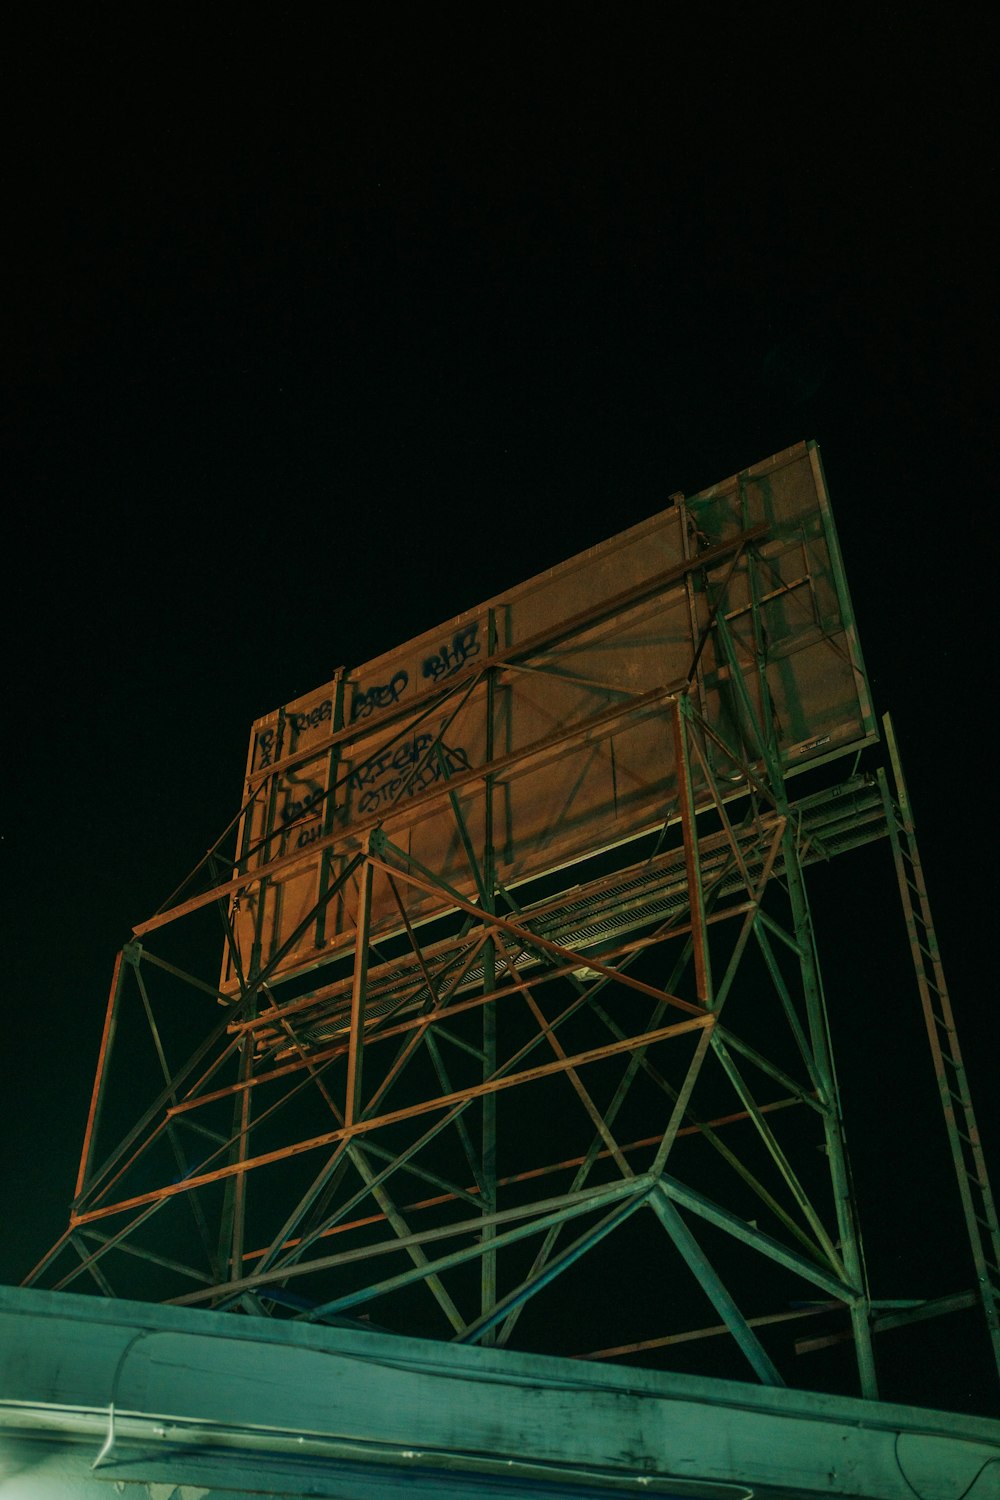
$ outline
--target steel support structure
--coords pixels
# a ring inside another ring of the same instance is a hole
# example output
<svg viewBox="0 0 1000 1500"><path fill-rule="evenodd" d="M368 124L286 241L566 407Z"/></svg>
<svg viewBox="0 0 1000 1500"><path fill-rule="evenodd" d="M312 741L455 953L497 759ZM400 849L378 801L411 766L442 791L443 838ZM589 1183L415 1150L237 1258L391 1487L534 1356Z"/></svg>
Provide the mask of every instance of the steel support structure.
<svg viewBox="0 0 1000 1500"><path fill-rule="evenodd" d="M275 818L277 773L256 778L249 799L268 808L263 841L281 839L279 854L255 862L244 823L226 875L140 926L116 964L68 1229L27 1282L326 1323L357 1317L441 1338L586 1356L666 1357L698 1340L730 1340L738 1372L774 1386L793 1378L787 1331L810 1318L853 1345L859 1393L878 1395L872 1331L900 1316L870 1294L851 1184L827 1007L806 887L808 865L887 837L894 854L983 1306L999 1363L997 1223L901 780L827 766L823 786L795 795L774 723L761 599L769 581L761 531L746 524L738 544L689 557L680 572L698 637L689 673L654 690L629 693L532 747L534 758L554 764L582 744L613 760L616 735L652 721L675 770L655 828L515 886L498 874L498 790L512 768L496 734L505 691L524 663L490 615L486 653L430 696L444 714L410 774L433 768L419 797L448 816L461 877L424 865L388 813L337 834L338 757L351 732L338 695L329 738L330 788L316 847L323 868L317 896L276 948L261 935L265 900L295 823ZM215 908L235 967L235 993L192 962L182 934ZM471 702L483 705L483 763L457 767L445 734L455 712ZM328 957L290 975L281 966L306 930L322 948L335 902L343 925ZM240 955L235 906L254 892L257 927L249 961ZM709 649L721 713L714 712L702 669ZM729 592L738 562L745 587L736 599ZM374 930L372 912L398 914Z"/></svg>

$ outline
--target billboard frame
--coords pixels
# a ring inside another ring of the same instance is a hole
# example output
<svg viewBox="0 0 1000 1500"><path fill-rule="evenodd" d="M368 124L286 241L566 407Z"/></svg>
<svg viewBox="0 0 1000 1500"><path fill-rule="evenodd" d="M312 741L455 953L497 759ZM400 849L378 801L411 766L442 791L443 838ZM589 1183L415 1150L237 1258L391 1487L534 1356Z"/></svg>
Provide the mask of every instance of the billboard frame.
<svg viewBox="0 0 1000 1500"><path fill-rule="evenodd" d="M639 1226L652 1224L720 1324L573 1352L619 1358L725 1332L758 1381L781 1385L789 1370L759 1331L791 1315L746 1307L747 1288L731 1289L748 1261L813 1300L821 1291L829 1341L850 1340L861 1394L878 1395L872 1332L907 1321L907 1313L873 1299L866 1280L805 872L811 862L881 838L891 842L909 926L926 947L934 935L928 908L905 903L920 863L891 739L892 775L832 777L843 757L818 745L807 765L827 776L823 788L792 799L795 775L766 704L767 639L754 589L731 611L728 591L742 556L766 539L751 527L720 554L694 553L679 576L709 600L688 676L650 693L642 705L671 739L677 788L657 825L508 885L497 878L493 792L503 766L493 747L484 765L443 776L427 795L448 804L473 877L467 892L413 856L376 817L352 829L349 855L298 925L307 930L343 892L352 891L352 933L330 958L282 972L300 929L269 953L240 951L231 903L248 881L245 867L139 925L116 965L69 1228L28 1279L46 1278L70 1256L58 1287L87 1276L111 1295L110 1267L133 1261L178 1304L287 1312L305 1283L311 1298L294 1316L324 1322L422 1287L453 1340L507 1344L538 1299ZM500 1111L507 1096L557 1086L588 1135L580 1155L499 1170ZM144 1012L163 1077L139 1120L104 1151L101 1113L115 1088L115 1035L128 1006ZM167 1068L154 1013L153 982L164 978L217 1000L222 1015L179 1070ZM214 908L222 921L238 992L204 980L152 952L145 943ZM976 1157L977 1188L962 1197L977 1273L1000 1248L985 1163ZM692 1142L733 1173L733 1198L692 1185L673 1165ZM728 687L729 740L706 710L698 669L709 642ZM431 892L439 904L423 918L398 898L398 923L375 934L372 919L379 893ZM640 1093L663 1111L654 1140L620 1141L615 1129ZM429 702L482 677L487 703L510 659L490 633L486 658ZM146 1230L190 1212L190 1242L205 1258L184 1262ZM305 1093L334 1123L274 1142L275 1120L291 1119ZM478 839L464 820L459 791L476 779L485 785L485 814ZM733 1107L705 1115L695 1107L710 1062ZM956 1043L932 1033L938 1079L962 1067ZM923 1009L949 1007L939 965L920 982ZM784 1018L780 1046L757 1014L761 973L771 981L769 1020ZM282 1204L263 1241L257 1204L279 1181ZM876 740L867 693L855 754ZM996 1305L980 1293L999 1366ZM393 1110L384 1101L409 1077L416 1091ZM477 1308L467 1307L466 1266L477 1266ZM969 1305L951 1298L947 1307L922 1303L912 1319ZM304 1184L291 1170L306 1159L322 1161ZM738 785L719 776L719 753L740 772ZM742 1210L749 1196L769 1227L759 1229ZM745 1126L754 1148L741 1154L729 1143ZM429 1149L447 1137L451 1154L440 1166ZM516 1008L523 1039L512 1044L507 1019ZM655 952L661 970L657 983L641 967ZM621 1069L602 1095L588 1082ZM818 1144L826 1167L818 1179L810 1154ZM260 881L295 862L262 864ZM750 634L736 635L733 613L749 619ZM525 1267L522 1248L534 1235L538 1249ZM570 1184L554 1194L546 1185L561 1174ZM395 1256L411 1264L383 1275ZM597 1043L577 1040L583 1021Z"/></svg>

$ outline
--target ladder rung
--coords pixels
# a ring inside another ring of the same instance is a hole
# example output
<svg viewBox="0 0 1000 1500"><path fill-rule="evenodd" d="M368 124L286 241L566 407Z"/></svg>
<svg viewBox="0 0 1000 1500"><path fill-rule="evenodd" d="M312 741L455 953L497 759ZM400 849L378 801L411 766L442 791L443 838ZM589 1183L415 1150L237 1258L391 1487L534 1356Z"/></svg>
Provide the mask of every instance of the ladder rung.
<svg viewBox="0 0 1000 1500"><path fill-rule="evenodd" d="M886 802L886 811L896 823L897 833L894 843L898 853L898 870L917 980L930 1031L931 1050L934 1055L946 1113L962 1111L965 1130L960 1129L956 1118L949 1119L956 1165L968 1186L962 1191L968 1215L967 1225L981 1279L981 1292L989 1324L996 1331L1000 1301L1000 1268L993 1262L1000 1259L1000 1236L981 1147L973 1137L976 1125L953 1020L925 886L913 832L896 802ZM989 1248L995 1260L986 1260L983 1249ZM942 1071L942 1063L947 1063L950 1073Z"/></svg>

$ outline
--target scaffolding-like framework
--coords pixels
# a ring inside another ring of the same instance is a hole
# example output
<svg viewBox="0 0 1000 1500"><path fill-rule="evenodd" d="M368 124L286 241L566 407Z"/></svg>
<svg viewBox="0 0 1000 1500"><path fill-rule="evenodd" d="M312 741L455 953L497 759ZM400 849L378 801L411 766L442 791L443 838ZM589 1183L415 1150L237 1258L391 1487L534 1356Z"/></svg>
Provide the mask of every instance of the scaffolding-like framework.
<svg viewBox="0 0 1000 1500"><path fill-rule="evenodd" d="M801 445L667 512L675 553L621 574L622 538L588 558L611 582L519 637L503 600L459 620L408 699L401 666L375 689L341 672L327 690L254 726L244 807L187 887L136 932L115 965L69 1228L27 1280L66 1288L86 1278L102 1292L321 1321L358 1317L433 1336L586 1355L669 1359L676 1347L727 1334L759 1381L781 1385L788 1374L780 1335L815 1317L827 1340L852 1342L862 1394L877 1396L874 1332L979 1302L1000 1368L1000 1237L891 728L881 738L887 764L862 764L878 741L815 446ZM880 839L891 847L968 1235L975 1288L909 1305L873 1299L867 1283L806 877L808 868ZM816 511L770 503L806 476L821 500ZM226 944L221 977L202 962L206 918ZM628 542L643 557L653 533Z"/></svg>

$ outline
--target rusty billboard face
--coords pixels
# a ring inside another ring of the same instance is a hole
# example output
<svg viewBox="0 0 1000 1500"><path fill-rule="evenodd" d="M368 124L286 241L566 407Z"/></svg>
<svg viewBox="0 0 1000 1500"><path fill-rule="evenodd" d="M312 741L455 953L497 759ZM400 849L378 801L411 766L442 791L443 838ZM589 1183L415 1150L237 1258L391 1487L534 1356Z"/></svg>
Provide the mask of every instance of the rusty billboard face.
<svg viewBox="0 0 1000 1500"><path fill-rule="evenodd" d="M233 926L237 943L224 962L222 988L232 992L254 963L272 963L275 981L327 961L354 942L357 892L344 872L375 831L435 876L435 891L410 888L402 905L384 893L369 916L373 939L448 911L449 892L474 903L487 885L508 889L663 826L676 816L676 764L667 710L678 692L687 692L713 734L713 762L695 772L741 795L748 789L740 722L749 712L772 731L786 775L874 739L874 722L817 448L802 443L655 515L651 519L362 665L257 721L252 729ZM728 626L724 650L715 624L722 613Z"/></svg>

